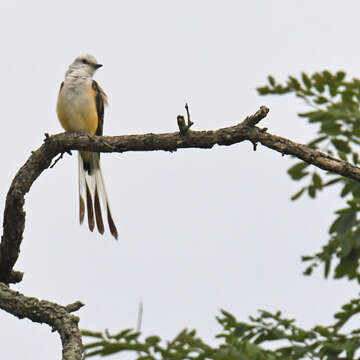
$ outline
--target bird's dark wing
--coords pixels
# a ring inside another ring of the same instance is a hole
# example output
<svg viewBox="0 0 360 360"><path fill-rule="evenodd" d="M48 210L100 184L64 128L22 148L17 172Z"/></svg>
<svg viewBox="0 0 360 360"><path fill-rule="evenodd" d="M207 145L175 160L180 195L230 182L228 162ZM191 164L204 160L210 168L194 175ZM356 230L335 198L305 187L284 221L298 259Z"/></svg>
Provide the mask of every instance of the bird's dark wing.
<svg viewBox="0 0 360 360"><path fill-rule="evenodd" d="M96 94L95 96L97 113L98 117L98 126L95 134L100 136L103 135L104 112L104 106L107 105L107 96L103 90L98 83L94 80L93 79L92 85L92 89L94 90Z"/></svg>

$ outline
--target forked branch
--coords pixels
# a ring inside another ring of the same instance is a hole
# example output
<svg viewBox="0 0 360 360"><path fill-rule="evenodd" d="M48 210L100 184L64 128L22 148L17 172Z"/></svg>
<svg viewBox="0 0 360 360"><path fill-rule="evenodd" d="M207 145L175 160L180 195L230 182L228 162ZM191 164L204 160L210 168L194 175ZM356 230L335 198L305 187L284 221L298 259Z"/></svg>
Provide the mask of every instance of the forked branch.
<svg viewBox="0 0 360 360"><path fill-rule="evenodd" d="M333 172L346 177L360 181L360 168L336 158L285 138L268 133L266 128L262 129L256 126L260 121L266 117L269 111L267 107L263 106L254 114L249 116L239 124L213 131L188 131L192 124L188 113L188 120L187 129L183 128L184 133L176 132L170 133L115 136L91 136L87 134L71 133L63 133L46 137L43 145L33 153L16 175L7 194L4 216L4 230L0 246L0 282L9 283L21 281L21 274L12 270L19 254L25 223L25 213L23 209L25 195L29 190L32 184L43 171L50 166L52 159L59 154L73 150L84 150L100 152L152 151L160 150L173 152L183 148L196 148L209 149L216 145L227 146L247 140L254 144L260 143L265 146L281 153L292 155L308 163L325 170Z"/></svg>

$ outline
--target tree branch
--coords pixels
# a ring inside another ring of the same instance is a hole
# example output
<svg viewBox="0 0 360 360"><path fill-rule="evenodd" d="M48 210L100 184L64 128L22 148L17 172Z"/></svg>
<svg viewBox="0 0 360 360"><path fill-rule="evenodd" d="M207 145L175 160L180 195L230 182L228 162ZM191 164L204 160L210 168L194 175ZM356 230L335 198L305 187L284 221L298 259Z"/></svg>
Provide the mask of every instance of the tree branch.
<svg viewBox="0 0 360 360"><path fill-rule="evenodd" d="M47 135L43 145L33 153L14 178L7 195L4 216L4 230L0 246L0 282L9 283L21 281L21 273L12 271L19 254L25 223L25 213L23 209L25 195L29 190L32 184L43 171L50 166L52 160L56 155L73 150L84 150L100 152L152 151L160 150L173 152L182 148L198 148L209 149L216 145L227 146L247 140L255 145L259 143L280 153L292 155L308 163L343 176L360 181L360 168L316 150L281 137L271 134L256 126L270 112L267 107L262 106L256 113L248 117L242 122L236 125L213 131L187 131L183 134L176 132L171 133L115 136L91 136L87 134L73 133L62 133L51 136Z"/></svg>
<svg viewBox="0 0 360 360"><path fill-rule="evenodd" d="M78 326L79 318L70 314L70 311L78 310L83 304L76 302L65 307L51 302L31 297L27 297L9 288L4 284L0 283L0 308L13 315L21 319L25 317L37 323L45 323L52 327L53 330L58 332L61 338L63 351L62 360L80 360L82 356L82 344L80 332Z"/></svg>

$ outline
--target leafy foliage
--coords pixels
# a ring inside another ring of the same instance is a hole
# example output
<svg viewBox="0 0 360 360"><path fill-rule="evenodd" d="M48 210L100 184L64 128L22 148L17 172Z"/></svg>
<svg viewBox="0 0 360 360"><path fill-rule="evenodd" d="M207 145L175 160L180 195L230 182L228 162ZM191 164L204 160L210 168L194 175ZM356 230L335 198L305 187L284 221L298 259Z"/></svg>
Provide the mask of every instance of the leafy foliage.
<svg viewBox="0 0 360 360"><path fill-rule="evenodd" d="M259 317L250 317L250 323L240 322L231 314L223 310L217 320L222 328L222 332L215 337L220 340L219 346L212 346L205 343L197 336L195 330L190 331L186 329L179 333L172 341L164 343L158 336L150 336L140 341L140 334L129 329L123 331L115 335L110 335L106 330L104 333L83 331L83 337L91 337L95 341L85 344L85 359L97 355L105 356L125 351L138 360L229 360L280 360L315 359L329 360L336 359L355 359L355 351L360 348L360 331L354 331L347 334L340 331L347 321L354 315L360 312L360 299L354 299L342 307L341 311L335 314L335 323L330 326L316 326L308 331L294 325L295 320L283 318L280 311L274 314L261 310Z"/></svg>
<svg viewBox="0 0 360 360"><path fill-rule="evenodd" d="M341 71L334 74L328 71L317 72L310 76L302 72L300 79L290 76L284 85L278 84L272 75L268 78L269 85L258 88L258 92L262 95L281 95L291 93L305 101L306 105L310 107L311 111L300 113L299 117L318 127L317 136L307 144L311 148L320 150L336 156L355 165L359 164L358 146L360 142L360 79L354 79L347 82L345 72ZM296 181L307 180L308 184L300 188L298 192L292 196L292 200L296 200L306 193L312 198L316 197L318 192L336 184L341 185L341 196L345 201L345 208L335 211L336 217L329 230L330 238L328 243L317 253L312 256L303 256L302 260L310 262L304 273L309 276L315 267L323 262L325 278L329 275L332 263L336 263L333 274L335 278L357 279L360 283L359 261L360 257L360 224L359 220L360 200L360 183L328 173L322 173L303 162L298 162L287 171L291 178Z"/></svg>

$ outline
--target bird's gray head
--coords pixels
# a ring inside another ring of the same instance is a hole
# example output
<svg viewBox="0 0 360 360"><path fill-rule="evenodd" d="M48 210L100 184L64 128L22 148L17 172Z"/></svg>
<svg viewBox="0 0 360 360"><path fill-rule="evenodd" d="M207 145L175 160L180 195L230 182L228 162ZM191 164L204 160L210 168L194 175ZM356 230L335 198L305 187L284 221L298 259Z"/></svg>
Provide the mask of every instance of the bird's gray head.
<svg viewBox="0 0 360 360"><path fill-rule="evenodd" d="M79 77L92 77L97 69L101 67L103 65L98 63L96 59L92 55L86 54L87 55L82 55L77 57L69 67L66 73L66 77L68 75Z"/></svg>

